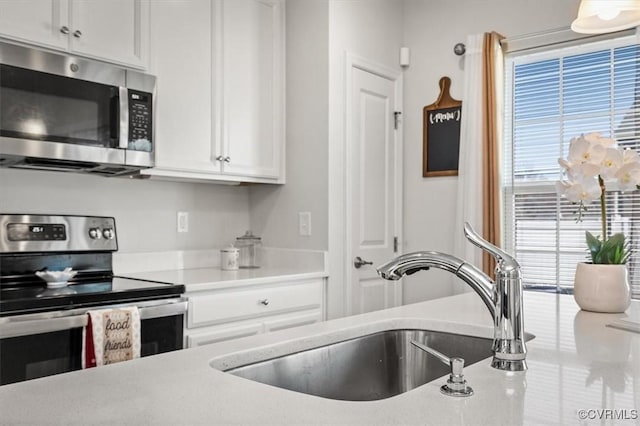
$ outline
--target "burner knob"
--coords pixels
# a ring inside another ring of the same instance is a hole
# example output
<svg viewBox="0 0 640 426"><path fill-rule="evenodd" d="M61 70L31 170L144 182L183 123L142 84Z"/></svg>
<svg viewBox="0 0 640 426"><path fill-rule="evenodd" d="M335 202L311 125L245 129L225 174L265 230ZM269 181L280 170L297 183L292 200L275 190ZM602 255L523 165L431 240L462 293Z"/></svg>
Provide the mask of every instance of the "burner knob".
<svg viewBox="0 0 640 426"><path fill-rule="evenodd" d="M103 228L102 235L103 235L105 239L113 239L114 237L114 230L111 228L105 228L104 230Z"/></svg>
<svg viewBox="0 0 640 426"><path fill-rule="evenodd" d="M93 240L99 239L103 236L102 235L99 228L90 228L88 232L89 235L91 239L95 239Z"/></svg>

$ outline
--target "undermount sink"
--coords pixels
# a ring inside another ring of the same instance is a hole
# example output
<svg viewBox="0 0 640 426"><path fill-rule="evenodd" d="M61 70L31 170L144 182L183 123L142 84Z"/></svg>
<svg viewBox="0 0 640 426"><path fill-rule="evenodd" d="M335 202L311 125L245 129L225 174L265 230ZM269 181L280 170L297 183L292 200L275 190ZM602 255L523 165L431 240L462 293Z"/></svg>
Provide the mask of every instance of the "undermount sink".
<svg viewBox="0 0 640 426"><path fill-rule="evenodd" d="M426 353L410 344L410 340L416 340L451 357L464 358L466 366L492 356L491 339L435 331L406 329L384 331L272 359L227 370L231 374L258 382L294 391L331 399L353 401L367 401L385 399L408 391L449 373L449 368L435 357Z"/></svg>

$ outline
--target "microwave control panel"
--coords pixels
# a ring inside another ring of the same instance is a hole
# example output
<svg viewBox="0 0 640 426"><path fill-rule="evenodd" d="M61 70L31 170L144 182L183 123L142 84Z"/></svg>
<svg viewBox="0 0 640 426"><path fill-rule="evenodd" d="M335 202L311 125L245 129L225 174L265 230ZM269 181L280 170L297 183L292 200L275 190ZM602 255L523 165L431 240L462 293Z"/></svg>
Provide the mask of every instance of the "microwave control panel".
<svg viewBox="0 0 640 426"><path fill-rule="evenodd" d="M129 92L129 142L135 143L139 141L143 141L152 142L152 94L129 89Z"/></svg>

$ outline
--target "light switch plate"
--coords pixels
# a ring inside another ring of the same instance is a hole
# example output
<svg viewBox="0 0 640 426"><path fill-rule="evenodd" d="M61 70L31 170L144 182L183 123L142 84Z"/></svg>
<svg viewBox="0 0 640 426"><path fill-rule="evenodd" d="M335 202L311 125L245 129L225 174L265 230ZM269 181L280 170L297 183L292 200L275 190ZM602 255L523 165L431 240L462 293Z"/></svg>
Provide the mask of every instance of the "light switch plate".
<svg viewBox="0 0 640 426"><path fill-rule="evenodd" d="M311 213L309 212L299 212L299 235L302 236L311 236Z"/></svg>

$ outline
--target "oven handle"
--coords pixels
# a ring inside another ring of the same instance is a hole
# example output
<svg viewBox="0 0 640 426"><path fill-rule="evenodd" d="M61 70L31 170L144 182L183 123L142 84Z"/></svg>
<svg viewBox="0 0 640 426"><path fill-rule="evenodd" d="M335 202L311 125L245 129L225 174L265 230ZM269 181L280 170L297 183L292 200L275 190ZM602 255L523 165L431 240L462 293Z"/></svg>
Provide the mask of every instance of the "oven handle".
<svg viewBox="0 0 640 426"><path fill-rule="evenodd" d="M62 316L58 313L52 313L47 317L47 313L13 317L0 318L0 339L60 331L85 327L88 323L86 314L89 310L88 308L82 313L66 316ZM182 299L143 307L139 307L140 319L144 320L185 314L187 309L187 302ZM114 305L112 308L131 306L133 305ZM104 309L110 307L97 307L96 310Z"/></svg>

